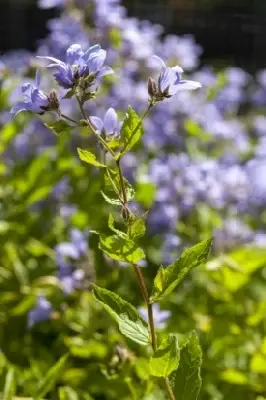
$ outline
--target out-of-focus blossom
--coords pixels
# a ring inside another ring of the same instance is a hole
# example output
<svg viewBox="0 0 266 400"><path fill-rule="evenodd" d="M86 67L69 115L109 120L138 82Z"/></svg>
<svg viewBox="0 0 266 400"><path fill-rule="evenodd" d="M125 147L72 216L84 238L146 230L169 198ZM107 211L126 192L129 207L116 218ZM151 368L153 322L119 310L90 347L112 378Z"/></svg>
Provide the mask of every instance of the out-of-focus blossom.
<svg viewBox="0 0 266 400"><path fill-rule="evenodd" d="M29 312L28 319L28 326L31 327L36 323L39 322L49 319L52 311L52 306L50 302L43 296L39 296L37 300L37 303L35 307Z"/></svg>
<svg viewBox="0 0 266 400"><path fill-rule="evenodd" d="M171 312L168 310L161 310L159 304L154 304L153 307L153 313L154 323L157 329L162 329L167 325L167 321L170 317L171 316ZM139 307L139 311L141 316L148 322L148 314L147 309L143 307Z"/></svg>
<svg viewBox="0 0 266 400"><path fill-rule="evenodd" d="M55 7L59 7L63 6L66 2L66 0L39 0L38 5L39 7L43 9L47 9Z"/></svg>

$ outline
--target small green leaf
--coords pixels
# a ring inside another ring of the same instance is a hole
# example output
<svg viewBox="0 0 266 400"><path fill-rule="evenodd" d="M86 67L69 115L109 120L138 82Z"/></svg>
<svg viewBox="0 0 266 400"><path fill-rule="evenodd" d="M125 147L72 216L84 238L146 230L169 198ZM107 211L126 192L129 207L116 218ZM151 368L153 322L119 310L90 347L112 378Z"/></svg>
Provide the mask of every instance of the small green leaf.
<svg viewBox="0 0 266 400"><path fill-rule="evenodd" d="M13 400L14 398L15 393L16 389L16 381L15 372L13 368L9 368L8 372L6 376L5 383L2 400Z"/></svg>
<svg viewBox="0 0 266 400"><path fill-rule="evenodd" d="M106 168L106 165L103 164L97 161L96 156L92 153L86 150L83 150L79 148L77 149L79 157L82 161L83 161L87 163L97 167L101 167Z"/></svg>
<svg viewBox="0 0 266 400"><path fill-rule="evenodd" d="M147 213L146 213L140 217L136 217L132 220L134 221L130 221L128 229L128 235L130 239L135 240L143 236L145 236L144 235L146 231L145 220Z"/></svg>
<svg viewBox="0 0 266 400"><path fill-rule="evenodd" d="M200 374L200 370L202 362L202 352L198 340L196 333L193 330L190 334L186 342L181 351L180 356L179 366L177 370L173 372L170 378L172 385L173 392L177 399L188 400L197 400L201 386L202 380Z"/></svg>
<svg viewBox="0 0 266 400"><path fill-rule="evenodd" d="M123 123L120 133L121 139L123 144L123 148L119 156L121 157L132 148L134 147L134 146L139 140L143 134L143 131L142 122L132 107L128 106L128 112L126 118Z"/></svg>
<svg viewBox="0 0 266 400"><path fill-rule="evenodd" d="M45 126L51 130L57 135L59 135L63 133L67 133L72 131L73 130L73 126L70 125L66 122L62 120L58 120L60 121L56 121L54 124L48 125L50 124L45 124Z"/></svg>
<svg viewBox="0 0 266 400"><path fill-rule="evenodd" d="M74 96L75 92L75 88L70 90L65 94L66 95L62 98L66 99L70 99Z"/></svg>
<svg viewBox="0 0 266 400"><path fill-rule="evenodd" d="M114 224L115 220L114 222L114 218L111 213L109 216L108 223L108 225L109 229L113 231L115 233L120 237L124 239L127 239L127 235L123 232L115 228Z"/></svg>
<svg viewBox="0 0 266 400"><path fill-rule="evenodd" d="M208 256L212 241L210 238L186 250L177 261L165 268L162 266L160 267L154 280L154 285L151 298L153 302L161 300L171 293L175 287L179 284L192 268L198 267L201 263L206 261Z"/></svg>
<svg viewBox="0 0 266 400"><path fill-rule="evenodd" d="M77 392L72 389L73 388L66 386L62 386L64 387L60 387L58 391L59 395L59 399L62 400L79 400L79 396Z"/></svg>
<svg viewBox="0 0 266 400"><path fill-rule="evenodd" d="M137 246L137 244L130 239L126 237L121 237L121 235L113 235L109 236L101 235L100 237L99 248L106 254L111 258L115 260L120 261L126 262L134 264L138 263L142 259L146 257L142 249Z"/></svg>
<svg viewBox="0 0 266 400"><path fill-rule="evenodd" d="M121 201L119 199L115 199L109 198L102 190L101 193L105 201L109 203L109 204L121 206Z"/></svg>
<svg viewBox="0 0 266 400"><path fill-rule="evenodd" d="M180 353L177 336L173 334L169 334L163 341L159 348L155 352L153 356L150 360L150 370L152 375L159 377L167 377L174 371L178 368L180 356Z"/></svg>
<svg viewBox="0 0 266 400"><path fill-rule="evenodd" d="M48 372L45 376L40 382L33 397L36 399L39 399L44 396L53 389L54 385L55 386L58 379L61 378L61 375L66 363L67 359L68 359L68 355L65 355L60 358L57 362Z"/></svg>
<svg viewBox="0 0 266 400"><path fill-rule="evenodd" d="M108 168L108 171L106 168L104 175L104 190L101 192L104 198L108 203L117 205L121 205L121 201L117 198L122 197L121 190L121 185L118 171L116 169L112 169ZM123 179L124 185L128 202L132 200L135 196L135 192L133 188L128 181L124 178Z"/></svg>
<svg viewBox="0 0 266 400"><path fill-rule="evenodd" d="M108 290L99 287L93 284L93 293L96 300L101 303L108 313L115 319L119 326L119 330L127 337L139 344L144 345L149 345L149 335L148 326L146 322L140 317L136 309L129 303L124 300L116 294Z"/></svg>

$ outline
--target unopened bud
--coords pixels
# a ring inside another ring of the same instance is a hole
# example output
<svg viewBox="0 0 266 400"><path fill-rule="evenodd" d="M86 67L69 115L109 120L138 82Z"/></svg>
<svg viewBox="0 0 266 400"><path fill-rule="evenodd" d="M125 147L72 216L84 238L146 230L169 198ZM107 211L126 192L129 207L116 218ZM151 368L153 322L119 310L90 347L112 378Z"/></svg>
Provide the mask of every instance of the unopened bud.
<svg viewBox="0 0 266 400"><path fill-rule="evenodd" d="M148 80L148 92L151 98L152 98L156 95L157 89L155 80L153 78L149 77Z"/></svg>
<svg viewBox="0 0 266 400"><path fill-rule="evenodd" d="M48 107L49 111L54 110L59 110L59 105L60 107L58 96L57 97L57 92L54 90L52 90L49 94L48 98L49 100L49 105Z"/></svg>

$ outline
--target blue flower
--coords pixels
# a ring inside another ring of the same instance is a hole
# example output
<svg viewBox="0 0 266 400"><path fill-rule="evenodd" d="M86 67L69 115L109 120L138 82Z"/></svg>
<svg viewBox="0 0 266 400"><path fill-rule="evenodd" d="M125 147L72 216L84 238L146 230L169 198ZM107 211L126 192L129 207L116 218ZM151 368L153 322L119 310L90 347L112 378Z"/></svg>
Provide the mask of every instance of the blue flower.
<svg viewBox="0 0 266 400"><path fill-rule="evenodd" d="M121 124L119 123L118 118L116 111L112 108L109 108L104 116L103 120L95 116L91 116L90 119L92 123L95 127L98 132L100 133L104 133L107 135L115 135L119 134Z"/></svg>
<svg viewBox="0 0 266 400"><path fill-rule="evenodd" d="M68 49L66 53L66 63L63 62L53 57L44 56L38 58L45 58L53 62L47 66L57 68L57 71L54 76L59 85L66 89L71 89L78 85L80 78L87 78L87 81L90 87L97 82L101 77L114 72L111 68L104 65L106 57L106 51L102 49L98 44L91 47L84 53L81 46L77 44L73 44Z"/></svg>
<svg viewBox="0 0 266 400"><path fill-rule="evenodd" d="M29 312L28 319L28 326L31 327L36 323L39 322L44 321L49 319L52 311L52 306L50 302L43 296L39 296L37 299L36 306Z"/></svg>
<svg viewBox="0 0 266 400"><path fill-rule="evenodd" d="M176 94L181 91L192 90L198 89L202 86L199 82L187 80L182 80L182 76L183 70L180 66L171 67L167 67L163 60L159 57L155 55L153 58L159 61L161 65L162 69L158 79L158 87L159 93L156 95L162 100L163 98L170 97Z"/></svg>
<svg viewBox="0 0 266 400"><path fill-rule="evenodd" d="M30 83L25 83L22 87L22 92L24 96L25 100L24 102L19 102L11 108L11 113L16 115L22 111L31 111L40 114L42 114L50 108L50 99L43 91L39 90L40 80L40 75L37 69L36 76L36 84Z"/></svg>
<svg viewBox="0 0 266 400"><path fill-rule="evenodd" d="M47 9L57 7L63 6L65 4L65 0L39 0L38 5L39 7L43 9Z"/></svg>

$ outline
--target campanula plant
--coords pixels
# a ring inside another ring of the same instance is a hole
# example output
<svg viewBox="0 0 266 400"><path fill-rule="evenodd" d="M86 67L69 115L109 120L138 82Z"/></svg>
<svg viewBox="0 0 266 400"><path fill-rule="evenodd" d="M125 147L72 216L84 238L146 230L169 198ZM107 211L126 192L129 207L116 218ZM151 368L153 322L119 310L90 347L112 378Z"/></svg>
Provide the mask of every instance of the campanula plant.
<svg viewBox="0 0 266 400"><path fill-rule="evenodd" d="M106 202L114 207L106 223L109 233L99 231L89 233L98 237L98 246L105 256L119 263L126 263L132 267L139 285L140 292L146 305L146 314L115 293L93 283L92 287L94 298L116 321L122 335L141 346L150 348L149 373L163 388L169 399L189 398L197 399L201 384L200 371L202 356L198 338L194 331L181 335L176 332L161 335L157 334L156 327L161 328L170 314L167 310L160 311L159 303L170 295L192 268L206 262L210 249L212 240L209 238L188 249L175 261L167 266L160 266L152 284L147 284L141 268L145 255L141 245L141 240L145 233L147 213L137 213L132 205L135 191L123 174L122 160L140 140L143 134L142 122L152 108L176 94L181 90L193 90L201 87L200 83L192 81L185 81L181 79L182 69L178 66L169 68L157 57L162 67L157 83L154 78L149 78L147 90L147 107L140 117L130 105L121 123L114 108L108 108L103 118L88 115L84 106L87 101L92 101L97 95L97 88L103 76L114 71L104 65L106 53L98 44L84 52L79 44L72 44L67 51L66 62L50 57L44 57L53 62L47 66L56 70L54 77L57 84L68 91L65 98L75 98L80 111L80 120L75 120L60 112L60 99L56 100L56 107L51 105L51 101L39 88L39 81L34 85L29 84L27 88L30 94L27 98L29 105L23 106L19 103L13 108L12 112L27 110L41 115L56 109L59 120L52 125L54 132L59 127L62 135L62 126L69 131L80 127L87 129L87 133L94 136L99 145L98 148L78 148L78 153L81 160L99 169L101 182L101 194ZM59 277L65 293L71 293L74 287L79 285L84 277L78 268L73 272L69 257L74 261L87 253L86 242L81 232L74 230L71 235L71 242L63 242L56 247L56 256L59 267ZM40 296L36 309L31 311L29 325L33 324L40 308L44 316L50 315L51 309L46 299ZM120 216L115 212L115 208L120 209ZM147 289L152 286L151 292Z"/></svg>

